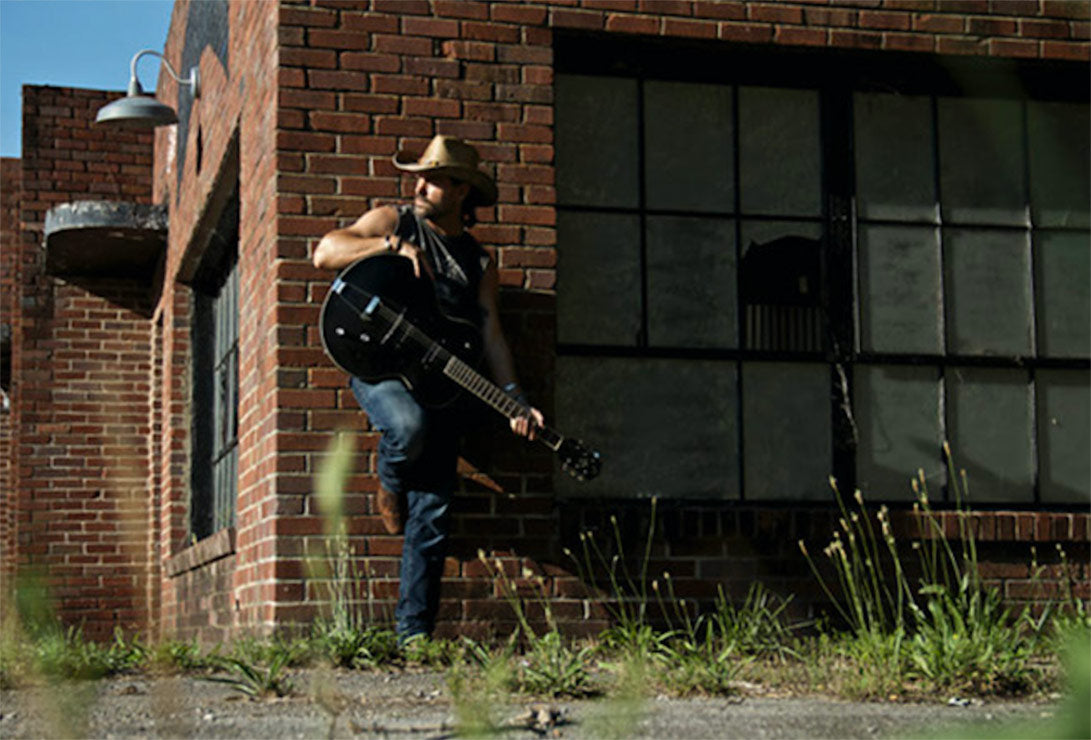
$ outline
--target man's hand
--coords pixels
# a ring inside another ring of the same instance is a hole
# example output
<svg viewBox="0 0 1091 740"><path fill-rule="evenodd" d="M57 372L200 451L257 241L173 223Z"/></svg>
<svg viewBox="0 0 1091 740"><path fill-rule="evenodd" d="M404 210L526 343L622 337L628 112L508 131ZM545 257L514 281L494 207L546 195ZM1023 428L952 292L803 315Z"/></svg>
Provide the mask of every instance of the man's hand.
<svg viewBox="0 0 1091 740"><path fill-rule="evenodd" d="M410 260L413 264L414 273L415 277L420 278L423 270L426 275L433 281L435 277L433 271L426 259L423 258L422 250L417 246L411 243L398 238L396 251L394 253L406 258Z"/></svg>
<svg viewBox="0 0 1091 740"><path fill-rule="evenodd" d="M510 426L513 432L517 435L525 437L530 440L535 439L535 430L540 427L544 426L544 416L537 408L527 408L525 415L518 416L510 420Z"/></svg>

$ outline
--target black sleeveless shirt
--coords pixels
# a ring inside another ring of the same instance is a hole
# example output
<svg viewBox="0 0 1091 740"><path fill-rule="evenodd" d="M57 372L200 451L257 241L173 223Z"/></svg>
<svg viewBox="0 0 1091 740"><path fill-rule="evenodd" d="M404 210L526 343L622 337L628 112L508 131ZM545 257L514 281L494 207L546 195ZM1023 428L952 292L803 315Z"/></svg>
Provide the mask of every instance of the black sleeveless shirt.
<svg viewBox="0 0 1091 740"><path fill-rule="evenodd" d="M417 246L423 253L435 277L434 281L437 300L440 308L448 316L467 320L480 328L483 323L483 314L479 300L480 283L490 257L471 234L465 231L454 238L439 234L422 219L416 216L411 205L402 205L397 208L399 218L394 233L402 239Z"/></svg>

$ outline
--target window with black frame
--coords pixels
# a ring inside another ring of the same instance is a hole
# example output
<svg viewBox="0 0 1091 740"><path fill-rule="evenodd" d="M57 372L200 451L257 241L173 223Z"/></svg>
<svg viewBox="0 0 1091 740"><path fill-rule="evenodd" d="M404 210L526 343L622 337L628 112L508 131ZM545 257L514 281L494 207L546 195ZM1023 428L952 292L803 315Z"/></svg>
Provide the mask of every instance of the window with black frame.
<svg viewBox="0 0 1091 740"><path fill-rule="evenodd" d="M765 57L734 65L685 64L686 52L611 49L580 56L561 39L555 88L558 259L556 411L559 423L597 440L610 464L599 479L576 486L555 478L561 495L775 501L829 499L829 474L882 500L910 499L909 477L920 467L942 489L941 443L948 439L979 500L1010 503L1089 502L1088 283L1089 262L1087 100L1038 100L1029 96L952 94L949 79L928 90L931 72L909 73L911 93L897 88L905 68L888 80L842 74L843 58L823 70L819 57L800 57L771 73L749 74ZM701 79L686 79L686 69L700 70Z"/></svg>
<svg viewBox="0 0 1091 740"><path fill-rule="evenodd" d="M194 538L201 539L235 524L238 468L238 317L239 285L237 248L238 238L238 190L230 197L203 257L192 285L193 297L191 340L192 344L192 444L190 528Z"/></svg>

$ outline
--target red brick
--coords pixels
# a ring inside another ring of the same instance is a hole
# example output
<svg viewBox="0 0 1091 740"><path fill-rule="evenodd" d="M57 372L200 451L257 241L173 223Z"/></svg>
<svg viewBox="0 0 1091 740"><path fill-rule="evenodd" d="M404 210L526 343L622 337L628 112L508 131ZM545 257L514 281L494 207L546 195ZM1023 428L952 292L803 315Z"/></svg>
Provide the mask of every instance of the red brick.
<svg viewBox="0 0 1091 740"><path fill-rule="evenodd" d="M827 30L799 27L780 26L776 28L774 39L779 43L801 45L825 46L829 42Z"/></svg>
<svg viewBox="0 0 1091 740"><path fill-rule="evenodd" d="M906 30L910 29L910 16L906 13L884 12L877 11L861 10L858 17L859 26L862 28L875 29Z"/></svg>
<svg viewBox="0 0 1091 740"><path fill-rule="evenodd" d="M466 21L462 25L462 38L475 41L505 43L518 43L520 39L520 32L518 27L503 24Z"/></svg>
<svg viewBox="0 0 1091 740"><path fill-rule="evenodd" d="M539 25L545 22L547 12L545 7L540 5L498 4L493 3L491 7L491 19L495 21L527 25Z"/></svg>
<svg viewBox="0 0 1091 740"><path fill-rule="evenodd" d="M433 40L429 38L398 35L378 35L373 36L373 52L422 56L428 56L432 54L432 48Z"/></svg>
<svg viewBox="0 0 1091 740"><path fill-rule="evenodd" d="M829 44L834 47L847 48L866 48L877 49L882 47L883 43L883 35L878 33L869 33L836 29L830 31Z"/></svg>
<svg viewBox="0 0 1091 740"><path fill-rule="evenodd" d="M638 8L639 12L644 13L654 13L664 15L682 15L687 16L692 15L693 10L692 3L687 0L640 0Z"/></svg>
<svg viewBox="0 0 1091 740"><path fill-rule="evenodd" d="M606 17L605 26L606 30L614 32L648 34L655 34L659 32L661 25L661 19L653 16L639 16L612 14Z"/></svg>
<svg viewBox="0 0 1091 740"><path fill-rule="evenodd" d="M1081 0L1072 1L1068 0L1041 0L1042 10L1042 16L1050 18L1061 18L1079 20L1091 20L1091 5Z"/></svg>
<svg viewBox="0 0 1091 740"><path fill-rule="evenodd" d="M718 28L715 23L705 21L685 20L673 18L664 18L663 35L698 38L716 38Z"/></svg>
<svg viewBox="0 0 1091 740"><path fill-rule="evenodd" d="M1014 57L1035 58L1039 56L1039 42L1031 40L1001 39L989 39L989 53L995 56Z"/></svg>
<svg viewBox="0 0 1091 740"><path fill-rule="evenodd" d="M938 33L964 33L966 21L964 17L951 15L921 14L914 17L912 26L914 30Z"/></svg>
<svg viewBox="0 0 1091 740"><path fill-rule="evenodd" d="M883 48L901 51L924 52L931 52L934 48L934 39L931 35L915 34L883 33Z"/></svg>
<svg viewBox="0 0 1091 740"><path fill-rule="evenodd" d="M441 17L451 17L475 19L481 20L489 18L489 3L479 2L475 0L434 0L434 13Z"/></svg>
<svg viewBox="0 0 1091 740"><path fill-rule="evenodd" d="M772 25L763 24L721 23L718 32L720 39L749 43L763 43L770 42L773 37L774 29Z"/></svg>
<svg viewBox="0 0 1091 740"><path fill-rule="evenodd" d="M938 37L936 52L946 54L982 54L987 49L986 45L976 39L961 37Z"/></svg>
<svg viewBox="0 0 1091 740"><path fill-rule="evenodd" d="M323 29L308 29L306 44L300 43L293 45L306 47L312 49L320 48L331 49L362 50L368 47L368 38L366 34L355 31L350 31Z"/></svg>
<svg viewBox="0 0 1091 740"><path fill-rule="evenodd" d="M1091 57L1091 46L1085 43L1074 43L1046 40L1042 42L1042 58L1065 59L1079 61L1088 61Z"/></svg>
<svg viewBox="0 0 1091 740"><path fill-rule="evenodd" d="M448 58L490 62L495 60L496 50L494 44L477 41L469 41L455 40L443 42L443 52Z"/></svg>
<svg viewBox="0 0 1091 740"><path fill-rule="evenodd" d="M1016 21L1011 19L983 18L979 17L970 17L967 22L967 32L972 35L985 36L996 36L1011 35L1016 32L1018 25Z"/></svg>
<svg viewBox="0 0 1091 740"><path fill-rule="evenodd" d="M990 12L998 14L1006 14L1015 15L1034 16L1038 15L1040 7L1038 0L990 0L989 5Z"/></svg>
<svg viewBox="0 0 1091 740"><path fill-rule="evenodd" d="M605 19L604 13L600 12L567 10L554 8L550 10L549 19L549 25L554 27L569 28L579 28L595 30L604 29Z"/></svg>
<svg viewBox="0 0 1091 740"><path fill-rule="evenodd" d="M767 3L752 3L747 6L749 21L791 24L803 24L803 9L797 6L779 5Z"/></svg>
<svg viewBox="0 0 1091 740"><path fill-rule="evenodd" d="M429 0L373 0L372 9L377 12L384 13L390 13L402 15L406 14L429 15L432 11Z"/></svg>

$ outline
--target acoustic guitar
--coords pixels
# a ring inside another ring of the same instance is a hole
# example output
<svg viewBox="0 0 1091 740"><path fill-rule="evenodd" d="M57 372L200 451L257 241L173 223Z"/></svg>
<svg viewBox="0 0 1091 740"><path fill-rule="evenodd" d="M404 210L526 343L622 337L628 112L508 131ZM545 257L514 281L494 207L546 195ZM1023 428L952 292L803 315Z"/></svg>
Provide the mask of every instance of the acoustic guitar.
<svg viewBox="0 0 1091 740"><path fill-rule="evenodd" d="M436 301L431 281L415 277L411 261L389 253L362 258L347 267L334 281L320 311L320 330L324 351L339 368L370 383L392 378L400 379L423 406L438 408L449 404L465 391L510 420L526 413L526 408L479 372L475 366L483 353L480 330L470 322L444 315ZM564 469L579 480L588 480L600 474L601 455L577 439L569 438L544 425L535 429L535 439L557 454Z"/></svg>

